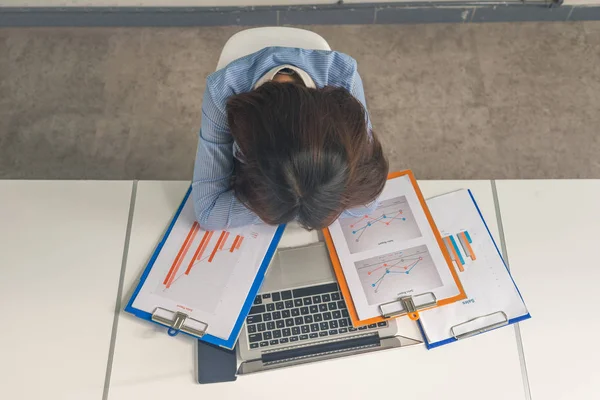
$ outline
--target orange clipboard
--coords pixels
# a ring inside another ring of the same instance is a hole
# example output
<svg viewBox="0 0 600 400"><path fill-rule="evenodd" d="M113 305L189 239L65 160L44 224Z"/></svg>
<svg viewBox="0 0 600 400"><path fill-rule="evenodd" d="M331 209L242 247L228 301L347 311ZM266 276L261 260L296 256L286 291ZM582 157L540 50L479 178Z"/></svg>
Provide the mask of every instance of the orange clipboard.
<svg viewBox="0 0 600 400"><path fill-rule="evenodd" d="M420 189L411 170L405 170L388 174L388 180L404 176L408 176L417 196L435 237L439 247L445 259L459 292L456 296L439 300L433 306L420 309L421 310L450 304L467 297L453 264L451 258L433 219ZM363 320L359 320L353 300L334 244L328 228L323 230L324 236L338 284L343 295L347 306L350 317L354 326L362 326L385 321L393 317L378 316ZM410 319L415 321L419 319L419 313L415 310L410 310L406 314Z"/></svg>

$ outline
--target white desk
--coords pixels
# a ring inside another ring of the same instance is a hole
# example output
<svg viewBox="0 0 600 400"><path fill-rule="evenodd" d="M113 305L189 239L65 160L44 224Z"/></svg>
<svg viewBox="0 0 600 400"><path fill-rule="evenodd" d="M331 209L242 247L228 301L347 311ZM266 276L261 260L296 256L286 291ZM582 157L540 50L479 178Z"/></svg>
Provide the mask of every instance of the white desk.
<svg viewBox="0 0 600 400"><path fill-rule="evenodd" d="M600 354L600 322L598 288L600 281L600 246L598 231L600 227L600 181L571 180L567 181L497 181L499 201L511 271L519 286L532 317L520 325L522 340L532 400L596 400L600 398L599 366Z"/></svg>
<svg viewBox="0 0 600 400"><path fill-rule="evenodd" d="M195 385L194 358L194 340L181 336L172 338L162 329L120 312L109 394L109 400L130 399L143 399L240 398L284 397L288 399L323 398L360 398L372 396L376 389L380 396L390 396L421 400L441 398L467 400L524 399L524 394L514 329L509 327L442 348L430 351L420 346L289 368L262 374L240 377L236 383L215 385ZM124 303L188 187L188 182L139 182L124 283ZM497 234L495 210L490 181L419 182L426 197L465 187L471 187L493 233Z"/></svg>
<svg viewBox="0 0 600 400"><path fill-rule="evenodd" d="M0 333L0 397L7 399L82 400L102 398L119 279L131 197L132 182L21 181L0 181L0 314L2 318Z"/></svg>
<svg viewBox="0 0 600 400"><path fill-rule="evenodd" d="M0 386L3 399L102 399L109 352L112 325L133 182L44 182L0 181L0 311L4 319L0 333ZM514 330L511 326L428 352L421 346L325 362L239 378L235 384L195 385L195 341L185 337L169 338L164 330L120 312L108 399L133 399L194 398L201 396L260 398L267 396L350 398L372 395L374 384L386 395L423 399L525 399ZM600 330L595 285L600 279L600 270L594 263L598 250L596 230L600 224L600 181L500 181L497 186L510 266L533 317L520 325L532 400L598 399L600 385L596 378L600 347L594 337ZM190 183L186 182L140 182L138 188L124 286L125 301ZM466 186L472 189L492 232L498 238L494 203L489 181L439 182L419 182L426 198ZM569 298L557 298L556 293L579 293L579 305L572 306ZM326 376L328 384L323 388L299 383L319 381ZM381 382L394 382L382 389ZM68 329L62 321L72 324Z"/></svg>

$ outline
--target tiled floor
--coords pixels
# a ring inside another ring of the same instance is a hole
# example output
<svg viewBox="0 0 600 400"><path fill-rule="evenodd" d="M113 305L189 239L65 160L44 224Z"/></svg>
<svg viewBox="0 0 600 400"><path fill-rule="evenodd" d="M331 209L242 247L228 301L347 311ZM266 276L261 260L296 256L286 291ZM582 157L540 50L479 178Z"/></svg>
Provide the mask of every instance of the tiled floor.
<svg viewBox="0 0 600 400"><path fill-rule="evenodd" d="M375 129L385 145L392 169L412 168L419 179L526 178L600 178L600 22L581 23L460 24L351 26L316 26L306 27L323 35L334 49L350 54L358 60ZM199 125L204 79L214 68L222 45L239 27L181 29L0 29L0 178L127 179L190 179Z"/></svg>

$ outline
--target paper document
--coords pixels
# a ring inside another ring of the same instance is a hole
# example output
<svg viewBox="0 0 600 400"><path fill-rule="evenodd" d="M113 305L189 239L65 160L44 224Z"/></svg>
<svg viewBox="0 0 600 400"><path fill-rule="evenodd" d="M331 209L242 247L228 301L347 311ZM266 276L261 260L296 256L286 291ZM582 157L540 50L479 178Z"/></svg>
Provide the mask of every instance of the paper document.
<svg viewBox="0 0 600 400"><path fill-rule="evenodd" d="M416 296L426 293L433 293L435 300L451 299L455 301L465 297L455 273L449 264L449 258L421 197L411 175L407 174L400 174L388 180L380 198L378 206L372 213L354 218L344 217L337 220L328 229L336 254L331 256L335 266L338 258L359 321L381 316L380 304L395 301L404 296Z"/></svg>
<svg viewBox="0 0 600 400"><path fill-rule="evenodd" d="M132 303L132 308L152 314L158 307L172 312L181 311L193 319L207 324L206 333L219 338L228 339L231 334L262 263L278 228L264 225L252 225L247 227L217 231L203 231L196 221L191 196L188 196L181 211L157 256L139 292Z"/></svg>
<svg viewBox="0 0 600 400"><path fill-rule="evenodd" d="M526 307L505 265L470 192L466 189L429 199L427 203L438 228L449 251L468 298L462 301L421 312L420 321L428 347L439 346L460 337L465 337L529 317Z"/></svg>

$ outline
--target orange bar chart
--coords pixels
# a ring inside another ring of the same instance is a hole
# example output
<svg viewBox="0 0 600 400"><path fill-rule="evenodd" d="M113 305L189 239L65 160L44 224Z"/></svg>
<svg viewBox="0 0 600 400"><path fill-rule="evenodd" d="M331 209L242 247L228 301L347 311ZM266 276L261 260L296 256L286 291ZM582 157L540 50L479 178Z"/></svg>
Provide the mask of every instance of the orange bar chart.
<svg viewBox="0 0 600 400"><path fill-rule="evenodd" d="M461 232L457 235L459 239L459 241L465 252L465 254L473 260L476 260L476 256L471 245L471 239L469 233L466 231L462 232Z"/></svg>
<svg viewBox="0 0 600 400"><path fill-rule="evenodd" d="M460 272L464 272L464 268L462 258L457 254L457 250L455 244L454 244L451 236L448 236L443 238L443 240L451 257L452 261L456 262L456 264Z"/></svg>
<svg viewBox="0 0 600 400"><path fill-rule="evenodd" d="M193 266L196 261L200 260L212 236L213 232L211 231L206 231L195 253L190 262L186 271L185 272L186 275L190 275L189 274Z"/></svg>
<svg viewBox="0 0 600 400"><path fill-rule="evenodd" d="M212 251L210 256L208 260L209 263L212 262L218 250L223 248L222 247L224 242L225 237L228 235L228 231L222 231L222 232L213 250Z"/></svg>
<svg viewBox="0 0 600 400"><path fill-rule="evenodd" d="M221 241L219 246L219 250L222 250L228 238L229 234L229 232L225 231L225 236L224 236L222 241Z"/></svg>
<svg viewBox="0 0 600 400"><path fill-rule="evenodd" d="M238 235L235 238L235 239L231 245L231 249L228 250L230 251L228 252L233 253L233 251L239 249L240 247L239 245L242 240L245 237Z"/></svg>
<svg viewBox="0 0 600 400"><path fill-rule="evenodd" d="M230 251L231 252L233 252L236 248L237 244L240 239L240 237L241 236L237 235L234 240L234 241L231 246Z"/></svg>
<svg viewBox="0 0 600 400"><path fill-rule="evenodd" d="M186 238L175 259L163 283L169 288L174 279L175 276L181 265L183 260L189 249L193 240L197 233L199 229L199 224L196 222L194 222Z"/></svg>
<svg viewBox="0 0 600 400"><path fill-rule="evenodd" d="M206 242L203 243L202 249L199 254L198 253L195 259L196 261L201 259L202 256L212 237L214 232L212 231L206 233L208 233L208 238L207 236Z"/></svg>

